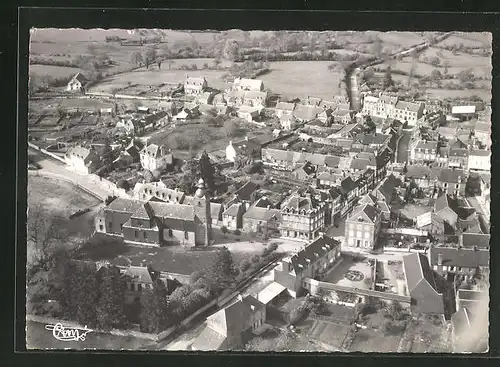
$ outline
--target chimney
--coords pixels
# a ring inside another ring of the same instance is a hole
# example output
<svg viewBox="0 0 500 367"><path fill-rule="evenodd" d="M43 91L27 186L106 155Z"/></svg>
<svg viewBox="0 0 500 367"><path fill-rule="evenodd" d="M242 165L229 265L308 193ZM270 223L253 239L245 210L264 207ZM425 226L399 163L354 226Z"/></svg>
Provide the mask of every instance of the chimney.
<svg viewBox="0 0 500 367"><path fill-rule="evenodd" d="M443 256L440 252L438 255L437 262L438 266L442 266L443 262Z"/></svg>
<svg viewBox="0 0 500 367"><path fill-rule="evenodd" d="M242 302L243 300L243 298L241 294L238 294L237 299L238 297L238 301Z"/></svg>
<svg viewBox="0 0 500 367"><path fill-rule="evenodd" d="M248 141L249 140L247 135L245 138L245 141Z"/></svg>

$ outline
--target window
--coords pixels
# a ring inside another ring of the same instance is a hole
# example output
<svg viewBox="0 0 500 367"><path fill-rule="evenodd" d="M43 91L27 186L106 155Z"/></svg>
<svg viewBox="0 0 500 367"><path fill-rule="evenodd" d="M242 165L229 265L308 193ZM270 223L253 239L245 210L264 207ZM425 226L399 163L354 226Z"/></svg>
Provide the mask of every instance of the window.
<svg viewBox="0 0 500 367"><path fill-rule="evenodd" d="M99 224L99 228L102 232L103 228L103 225L101 224L100 226Z"/></svg>
<svg viewBox="0 0 500 367"><path fill-rule="evenodd" d="M456 184L455 187L457 189L459 189L459 184Z"/></svg>
<svg viewBox="0 0 500 367"><path fill-rule="evenodd" d="M173 236L173 231L170 229L168 229L168 236L171 237Z"/></svg>
<svg viewBox="0 0 500 367"><path fill-rule="evenodd" d="M138 286L138 291L142 291L142 284L139 283Z"/></svg>
<svg viewBox="0 0 500 367"><path fill-rule="evenodd" d="M109 222L108 228L112 228L112 222Z"/></svg>
<svg viewBox="0 0 500 367"><path fill-rule="evenodd" d="M123 229L123 223L120 223L120 229Z"/></svg>
<svg viewBox="0 0 500 367"><path fill-rule="evenodd" d="M147 232L144 232L144 239L147 239Z"/></svg>
<svg viewBox="0 0 500 367"><path fill-rule="evenodd" d="M189 238L188 232L186 231L185 230L184 235L185 240L188 240Z"/></svg>
<svg viewBox="0 0 500 367"><path fill-rule="evenodd" d="M138 231L136 230L134 234L135 234L135 238L138 238Z"/></svg>
<svg viewBox="0 0 500 367"><path fill-rule="evenodd" d="M368 247L369 245L369 241L365 241L365 247Z"/></svg>

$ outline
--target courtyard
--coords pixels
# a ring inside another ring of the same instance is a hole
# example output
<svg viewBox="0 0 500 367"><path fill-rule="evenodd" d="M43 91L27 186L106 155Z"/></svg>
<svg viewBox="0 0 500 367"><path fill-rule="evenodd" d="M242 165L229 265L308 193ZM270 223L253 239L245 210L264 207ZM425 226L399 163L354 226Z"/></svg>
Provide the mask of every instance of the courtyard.
<svg viewBox="0 0 500 367"><path fill-rule="evenodd" d="M372 276L372 267L369 262L368 258L360 261L346 257L343 257L341 262L329 272L323 280L323 281L343 286L367 290L370 289L373 281Z"/></svg>

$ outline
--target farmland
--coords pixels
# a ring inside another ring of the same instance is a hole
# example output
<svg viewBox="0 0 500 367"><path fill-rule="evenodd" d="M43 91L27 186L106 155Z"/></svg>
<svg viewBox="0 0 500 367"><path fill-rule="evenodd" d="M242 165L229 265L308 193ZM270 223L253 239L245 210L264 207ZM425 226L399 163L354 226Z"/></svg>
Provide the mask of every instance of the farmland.
<svg viewBox="0 0 500 367"><path fill-rule="evenodd" d="M280 62L275 62L271 63L271 72L258 78L264 81L265 86L275 93L291 95L298 97L306 97L310 94L327 100L331 99L333 95L338 95L340 92L338 87L341 77L328 69L328 66L333 63L329 61L284 61ZM315 87L311 91L311 86Z"/></svg>
<svg viewBox="0 0 500 367"><path fill-rule="evenodd" d="M81 71L81 69L73 67L56 66L50 65L30 65L29 72L30 76L44 76L46 75L54 77L67 78L74 76L77 73Z"/></svg>
<svg viewBox="0 0 500 367"><path fill-rule="evenodd" d="M212 70L191 71L179 70L150 70L148 71L136 71L120 74L106 79L101 83L90 89L90 91L108 93L125 88L131 83L132 84L152 86L158 86L164 83L178 83L183 81L188 73L191 77L200 77L205 76L210 87L225 89L225 84L221 78L225 73L224 71Z"/></svg>

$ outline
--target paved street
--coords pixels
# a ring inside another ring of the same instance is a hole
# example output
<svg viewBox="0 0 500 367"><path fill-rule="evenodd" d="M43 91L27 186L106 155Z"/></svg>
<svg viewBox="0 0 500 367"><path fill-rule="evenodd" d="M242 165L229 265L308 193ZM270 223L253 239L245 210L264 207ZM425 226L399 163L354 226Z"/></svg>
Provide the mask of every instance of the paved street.
<svg viewBox="0 0 500 367"><path fill-rule="evenodd" d="M402 136L398 142L397 152L396 159L397 163L406 163L408 158L408 146L410 141L411 133L409 132L403 132Z"/></svg>
<svg viewBox="0 0 500 367"><path fill-rule="evenodd" d="M36 157L37 163L42 167L39 171L41 174L45 173L63 176L66 178L92 192L98 196L103 200L114 193L112 191L101 185L94 183L91 179L67 169L63 163L50 158L35 150L30 148L29 153Z"/></svg>

